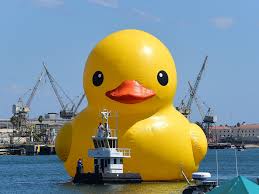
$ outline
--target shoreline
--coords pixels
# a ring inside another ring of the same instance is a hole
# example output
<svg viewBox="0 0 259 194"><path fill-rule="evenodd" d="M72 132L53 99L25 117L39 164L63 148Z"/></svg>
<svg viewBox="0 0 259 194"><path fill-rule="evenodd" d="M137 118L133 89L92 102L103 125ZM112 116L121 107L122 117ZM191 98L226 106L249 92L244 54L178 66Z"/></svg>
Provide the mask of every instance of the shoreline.
<svg viewBox="0 0 259 194"><path fill-rule="evenodd" d="M257 144L245 144L245 146L244 144L245 148L259 148L259 145Z"/></svg>

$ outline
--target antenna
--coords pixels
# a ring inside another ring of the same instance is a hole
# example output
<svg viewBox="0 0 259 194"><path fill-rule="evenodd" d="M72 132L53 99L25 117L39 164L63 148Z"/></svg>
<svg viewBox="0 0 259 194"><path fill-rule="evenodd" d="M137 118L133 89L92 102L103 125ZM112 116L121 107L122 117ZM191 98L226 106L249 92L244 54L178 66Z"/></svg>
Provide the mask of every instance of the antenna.
<svg viewBox="0 0 259 194"><path fill-rule="evenodd" d="M188 185L192 185L191 184L189 181L182 168L181 167L181 172L185 179L188 184Z"/></svg>
<svg viewBox="0 0 259 194"><path fill-rule="evenodd" d="M238 170L237 160L237 156L236 149L235 150L235 159L236 163L235 161L236 165L236 171L237 177L239 175Z"/></svg>
<svg viewBox="0 0 259 194"><path fill-rule="evenodd" d="M216 169L217 173L216 171L217 177L217 187L219 185L218 182L219 184L218 177L218 153L216 148Z"/></svg>

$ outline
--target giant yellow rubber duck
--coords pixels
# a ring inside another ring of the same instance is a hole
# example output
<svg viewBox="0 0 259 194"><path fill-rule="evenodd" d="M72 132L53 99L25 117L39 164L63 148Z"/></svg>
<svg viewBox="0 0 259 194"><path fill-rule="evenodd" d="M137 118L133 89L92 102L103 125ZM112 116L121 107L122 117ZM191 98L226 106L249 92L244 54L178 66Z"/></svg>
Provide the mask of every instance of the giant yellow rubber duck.
<svg viewBox="0 0 259 194"><path fill-rule="evenodd" d="M86 96L88 101L88 105L71 123L67 124L60 130L56 139L56 152L60 159L64 161L64 165L70 176L74 177L78 158L82 158L84 165L84 171L93 171L93 160L87 157L88 149L93 148L91 137L96 134L96 130L100 121L99 112L105 108L113 112L117 112L119 117L117 121L114 119L110 119L110 127L118 126L119 147L131 148L131 158L124 160L124 171L136 172L141 174L144 181L166 181L179 180L183 179L182 171L189 177L191 177L191 173L197 170L201 161L204 157L207 151L207 141L202 129L195 124L191 123L180 113L175 108L172 104L176 89L177 83L177 75L174 61L166 46L155 37L148 33L138 30L123 30L111 34L99 42L91 52L87 60L83 76L83 83Z"/></svg>

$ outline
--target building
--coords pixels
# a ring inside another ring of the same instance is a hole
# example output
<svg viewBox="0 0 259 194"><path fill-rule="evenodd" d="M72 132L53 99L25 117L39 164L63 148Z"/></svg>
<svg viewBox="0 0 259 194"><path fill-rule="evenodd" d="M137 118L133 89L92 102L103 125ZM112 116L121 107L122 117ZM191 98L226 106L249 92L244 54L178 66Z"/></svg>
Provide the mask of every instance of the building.
<svg viewBox="0 0 259 194"><path fill-rule="evenodd" d="M259 124L241 124L243 125L238 124L234 126L229 126L227 125L223 126L223 125L211 127L210 129L210 133L211 141L214 142L225 142L254 143L259 144Z"/></svg>
<svg viewBox="0 0 259 194"><path fill-rule="evenodd" d="M11 122L10 119L0 119L0 145L3 144L16 144L35 143L54 144L55 138L60 128L66 123L71 121L72 120L59 118L56 113L49 113L40 119L28 119L27 121L27 125L22 128L16 129Z"/></svg>

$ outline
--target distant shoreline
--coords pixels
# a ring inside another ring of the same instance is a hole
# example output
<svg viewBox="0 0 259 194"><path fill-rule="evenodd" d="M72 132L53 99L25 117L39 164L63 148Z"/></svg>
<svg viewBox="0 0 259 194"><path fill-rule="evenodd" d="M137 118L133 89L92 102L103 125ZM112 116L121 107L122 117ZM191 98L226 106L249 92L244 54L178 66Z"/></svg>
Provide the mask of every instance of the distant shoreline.
<svg viewBox="0 0 259 194"><path fill-rule="evenodd" d="M245 144L245 148L259 148L259 145L257 144Z"/></svg>

